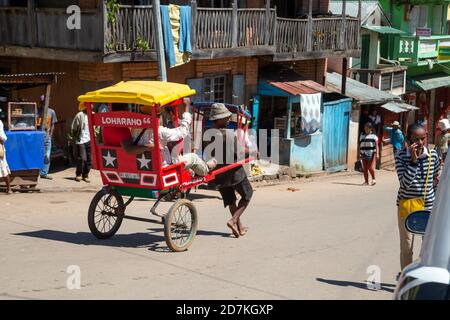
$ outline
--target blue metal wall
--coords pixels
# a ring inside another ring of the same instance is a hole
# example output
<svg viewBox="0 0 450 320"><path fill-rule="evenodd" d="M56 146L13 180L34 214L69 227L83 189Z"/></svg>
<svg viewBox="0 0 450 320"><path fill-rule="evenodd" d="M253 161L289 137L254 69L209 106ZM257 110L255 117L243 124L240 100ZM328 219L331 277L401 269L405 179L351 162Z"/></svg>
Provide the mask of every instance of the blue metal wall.
<svg viewBox="0 0 450 320"><path fill-rule="evenodd" d="M325 170L332 172L339 171L347 169L348 141L350 114L352 106L351 99L343 99L324 103L324 108L322 124L323 136L323 157Z"/></svg>

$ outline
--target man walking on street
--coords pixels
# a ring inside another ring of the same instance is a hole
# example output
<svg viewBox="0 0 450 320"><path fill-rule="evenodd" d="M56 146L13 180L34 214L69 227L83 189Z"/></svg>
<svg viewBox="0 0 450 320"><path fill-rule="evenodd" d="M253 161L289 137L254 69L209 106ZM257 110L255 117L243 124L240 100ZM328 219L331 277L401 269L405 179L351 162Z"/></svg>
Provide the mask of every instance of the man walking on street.
<svg viewBox="0 0 450 320"><path fill-rule="evenodd" d="M72 123L71 130L72 134L72 138L75 143L75 156L77 163L76 170L76 174L75 181L79 182L83 180L88 183L90 182L89 177L89 173L91 169L91 151L90 134L88 122L85 105L81 103L79 107L80 112L76 115Z"/></svg>
<svg viewBox="0 0 450 320"><path fill-rule="evenodd" d="M391 125L391 127L385 127L385 132L386 130L389 134L389 139L384 139L383 142L385 143L389 143L393 146L394 158L403 148L404 140L405 140L404 136L401 130L400 129L400 124L398 121L394 121Z"/></svg>
<svg viewBox="0 0 450 320"><path fill-rule="evenodd" d="M402 270L413 261L413 239L411 233L408 232L405 226L405 220L408 215L414 211L421 210L432 210L433 205L435 198L435 189L438 183L440 171L440 162L438 154L435 150L430 150L426 145L427 133L424 127L419 124L413 124L408 129L407 139L408 147L400 151L396 158L396 167L400 185L397 201L398 211L398 224L400 236L400 262Z"/></svg>
<svg viewBox="0 0 450 320"><path fill-rule="evenodd" d="M241 222L241 216L245 211L249 204L253 194L253 189L247 177L247 175L242 165L239 166L216 176L215 182L218 187L223 199L224 206L229 208L232 218L227 222L227 226L229 227L236 238L243 236L247 233L248 228L243 226ZM210 116L210 120L214 122L213 128L220 131L220 136L223 140L221 155L215 149L215 154L212 156L216 158L218 164L216 168L218 169L232 163L227 163L227 150L233 148L234 154L233 161L236 161L236 154L238 139L235 131L226 129L232 115L225 105L220 103L216 103L212 105ZM236 191L242 197L237 204ZM248 149L248 146L244 146L244 149Z"/></svg>
<svg viewBox="0 0 450 320"><path fill-rule="evenodd" d="M50 167L51 158L52 138L54 130L54 126L57 121L56 113L53 109L49 107L45 120L46 124L44 143L44 165L43 169L41 169L40 173L40 177L44 179L52 180L53 178L48 175ZM45 97L43 94L40 98L40 101L38 109L38 127L42 128L43 120L42 120L44 108L45 101Z"/></svg>

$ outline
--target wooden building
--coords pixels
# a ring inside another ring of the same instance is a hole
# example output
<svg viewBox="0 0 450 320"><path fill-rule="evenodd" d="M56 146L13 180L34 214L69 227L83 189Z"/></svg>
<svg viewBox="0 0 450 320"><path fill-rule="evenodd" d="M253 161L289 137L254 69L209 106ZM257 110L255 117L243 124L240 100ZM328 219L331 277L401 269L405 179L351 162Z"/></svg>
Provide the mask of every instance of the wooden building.
<svg viewBox="0 0 450 320"><path fill-rule="evenodd" d="M191 84L197 91L199 100L245 104L250 108L258 87L259 69L268 65L286 66L295 70L303 78L324 84L328 57L358 57L360 53L359 39L360 27L359 17L329 14L329 0L297 0L293 1L267 0L176 0L160 2L166 4L190 5L192 18L190 34L193 51L189 63L168 70L168 81ZM153 7L151 0L118 0L118 12L109 12L107 4L114 0L0 0L0 73L16 73L50 71L67 73L53 92L52 105L61 120L69 124L77 110L77 96L84 92L97 89L123 80L136 79L158 79L158 74ZM78 4L81 9L81 29L67 29L67 21L71 14L66 11L69 4ZM30 89L16 97L37 100L40 92Z"/></svg>

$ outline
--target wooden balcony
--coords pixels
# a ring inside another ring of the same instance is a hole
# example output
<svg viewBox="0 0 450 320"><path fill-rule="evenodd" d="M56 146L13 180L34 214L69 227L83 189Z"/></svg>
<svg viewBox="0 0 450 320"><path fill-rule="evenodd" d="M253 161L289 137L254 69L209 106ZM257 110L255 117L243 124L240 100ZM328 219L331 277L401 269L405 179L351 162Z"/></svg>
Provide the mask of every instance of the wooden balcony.
<svg viewBox="0 0 450 320"><path fill-rule="evenodd" d="M152 6L131 6L121 5L113 21L108 21L108 14L105 7L95 10L83 10L81 18L81 30L69 30L66 26L68 15L64 9L36 9L8 7L0 7L0 55L32 57L41 57L44 53L50 58L63 60L116 62L133 61L156 61L155 31ZM277 61L323 58L331 56L359 56L359 20L354 18L336 17L301 19L286 19L278 17L275 8L197 8L194 1L192 7L191 39L193 50L193 59L207 59L246 56L268 56Z"/></svg>
<svg viewBox="0 0 450 320"><path fill-rule="evenodd" d="M406 75L407 67L403 66L382 65L378 65L377 69L352 69L350 70L352 78L358 81L380 90L388 92L399 96L405 94L406 90Z"/></svg>
<svg viewBox="0 0 450 320"><path fill-rule="evenodd" d="M428 65L427 59L436 60L439 55L439 46L450 46L450 35L437 35L435 36L426 37L406 36L397 36L395 44L394 59L399 61L403 64L401 65L412 66Z"/></svg>
<svg viewBox="0 0 450 320"><path fill-rule="evenodd" d="M61 56L54 53L57 51L71 53L64 56L70 60L99 59L103 50L103 27L102 16L98 10L84 10L81 12L82 16L82 24L80 30L70 30L66 27L68 15L65 9L55 8L36 8L31 11L24 7L0 7L0 55L23 56L29 56L42 57L45 53L48 58L57 58ZM41 50L45 48L51 50Z"/></svg>

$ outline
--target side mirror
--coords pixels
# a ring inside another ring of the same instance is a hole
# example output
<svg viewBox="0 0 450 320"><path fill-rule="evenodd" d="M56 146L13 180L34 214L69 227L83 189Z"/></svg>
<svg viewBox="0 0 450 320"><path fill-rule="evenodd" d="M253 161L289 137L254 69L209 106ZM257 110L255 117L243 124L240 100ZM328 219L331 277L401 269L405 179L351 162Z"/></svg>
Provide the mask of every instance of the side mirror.
<svg viewBox="0 0 450 320"><path fill-rule="evenodd" d="M409 215L408 216L405 222L406 229L410 232L415 234L419 234L421 235L425 234L426 227L430 216L430 211L422 210L424 211L418 211L414 212Z"/></svg>

